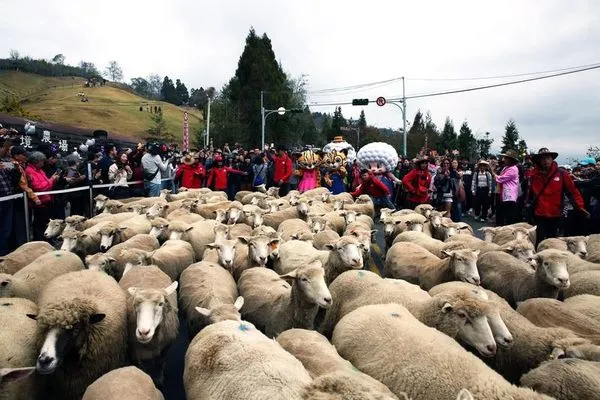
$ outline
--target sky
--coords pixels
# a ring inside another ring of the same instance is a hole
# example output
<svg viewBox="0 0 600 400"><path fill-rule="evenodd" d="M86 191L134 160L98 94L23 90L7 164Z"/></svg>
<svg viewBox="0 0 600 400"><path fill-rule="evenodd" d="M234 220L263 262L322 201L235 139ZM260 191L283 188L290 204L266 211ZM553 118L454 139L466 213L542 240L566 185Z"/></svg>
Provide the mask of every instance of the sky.
<svg viewBox="0 0 600 400"><path fill-rule="evenodd" d="M77 64L82 60L91 61L103 70L110 60L117 60L123 69L126 80L155 73L181 79L189 87L222 87L234 74L250 27L269 36L276 56L290 77L306 76L310 103L350 102L352 98L394 98L402 95L401 80L382 86L333 94L311 93L324 89L345 87L405 77L406 96L498 83L517 78L474 80L454 80L530 73L600 63L600 2L577 0L566 2L557 0L501 1L396 1L312 0L296 1L238 0L104 1L100 3L76 0L0 0L0 57L7 57L10 49L17 49L22 56L51 59L55 54L63 53L68 64ZM514 119L521 135L533 150L548 147L559 152L562 160L582 157L589 145L600 145L600 69L518 85L458 94L407 100L407 120L412 121L417 110L430 113L440 129L448 115L458 129L465 119L474 132L481 136L488 130L495 141L492 150L498 150L506 121ZM401 111L391 104L381 107L371 103L368 107L342 106L344 116L356 119L363 107L369 124L397 129L402 126ZM333 107L311 106L312 111L333 112ZM283 105L266 104L273 109Z"/></svg>

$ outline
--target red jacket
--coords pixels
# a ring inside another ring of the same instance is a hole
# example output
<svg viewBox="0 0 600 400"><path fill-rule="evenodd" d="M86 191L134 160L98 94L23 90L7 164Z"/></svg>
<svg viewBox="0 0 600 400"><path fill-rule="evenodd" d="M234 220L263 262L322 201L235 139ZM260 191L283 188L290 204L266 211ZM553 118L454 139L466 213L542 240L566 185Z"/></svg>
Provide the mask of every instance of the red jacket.
<svg viewBox="0 0 600 400"><path fill-rule="evenodd" d="M562 214L561 206L562 200L561 196L564 190L565 194L570 195L571 200L574 202L573 207L577 209L584 209L584 201L579 191L576 187L568 172L559 170L555 161L551 167L547 175L544 175L541 170L537 167L532 171L530 181L530 190L528 200L532 201L537 198L536 206L534 212L536 216L548 218L559 218ZM549 179L548 184L539 198L538 197Z"/></svg>
<svg viewBox="0 0 600 400"><path fill-rule="evenodd" d="M388 187L375 176L371 175L371 179L366 182L363 181L359 187L355 191L351 193L353 197L357 197L363 194L367 194L374 198L378 198L391 195L390 194Z"/></svg>
<svg viewBox="0 0 600 400"><path fill-rule="evenodd" d="M36 192L51 191L54 185L54 181L46 176L45 172L41 169L39 169L30 164L25 170L30 188ZM44 206L51 203L53 199L53 195L42 195L38 197Z"/></svg>
<svg viewBox="0 0 600 400"><path fill-rule="evenodd" d="M202 186L203 180L206 175L206 172L204 166L200 164L194 165L185 164L181 164L178 168L175 175L175 179L182 177L181 182L181 187L192 188L201 188Z"/></svg>
<svg viewBox="0 0 600 400"><path fill-rule="evenodd" d="M403 186L408 193L407 200L412 202L421 204L429 202L429 189L431 185L431 175L428 170L422 170L415 168L408 172L408 173L402 180Z"/></svg>
<svg viewBox="0 0 600 400"><path fill-rule="evenodd" d="M289 182L289 180L292 174L292 161L286 153L280 157L276 155L272 155L271 158L274 164L274 168L273 179L275 183L279 183L279 181L283 181L285 183Z"/></svg>
<svg viewBox="0 0 600 400"><path fill-rule="evenodd" d="M241 174L245 172L234 169L230 167L220 167L214 166L210 171L208 177L207 186L211 188L214 181L214 190L226 190L228 181L228 173Z"/></svg>

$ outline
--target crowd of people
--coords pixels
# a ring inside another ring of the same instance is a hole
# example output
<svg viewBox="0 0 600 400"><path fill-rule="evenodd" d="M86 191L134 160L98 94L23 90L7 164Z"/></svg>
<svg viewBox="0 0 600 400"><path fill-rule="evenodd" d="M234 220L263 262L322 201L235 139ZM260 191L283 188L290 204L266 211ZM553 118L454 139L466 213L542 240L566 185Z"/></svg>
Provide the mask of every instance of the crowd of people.
<svg viewBox="0 0 600 400"><path fill-rule="evenodd" d="M173 148L156 143L139 144L134 148L119 148L111 143L102 147L93 144L83 152L62 156L45 144L30 152L5 135L0 136L5 138L0 145L0 198L23 192L28 198L32 240L42 240L48 220L73 214L91 215L86 190L54 195L36 195L37 192L106 184L105 188L94 190L113 199L141 196L159 196L163 188L177 192L179 187L194 188L209 187L214 190L225 191L231 200L239 190L257 190L275 186L280 187L280 195L299 189L298 162L302 149L291 151L281 146L266 145L264 149L245 149L240 145L209 148L180 153ZM395 209L412 208L420 204L430 203L458 223L466 214L484 223L506 225L523 220L534 221L538 227L538 240L558 235L559 230L567 234L578 234L589 225L582 221L591 217L600 219L600 183L600 163L590 157L583 160L574 168L567 166L559 167L555 161L558 154L541 148L539 152L521 159L514 151L473 161L454 155L440 156L434 153L422 155L415 159L401 158L395 168L383 175L374 173L354 160L346 165L346 173L340 185L356 197L362 194L370 195L377 206ZM0 201L0 257L27 241L24 201Z"/></svg>

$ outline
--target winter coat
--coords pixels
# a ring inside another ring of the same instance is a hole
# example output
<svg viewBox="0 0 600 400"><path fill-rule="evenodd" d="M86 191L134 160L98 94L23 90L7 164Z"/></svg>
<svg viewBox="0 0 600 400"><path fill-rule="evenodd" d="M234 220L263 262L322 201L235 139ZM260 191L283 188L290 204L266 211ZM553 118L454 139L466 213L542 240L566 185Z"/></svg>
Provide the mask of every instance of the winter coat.
<svg viewBox="0 0 600 400"><path fill-rule="evenodd" d="M367 182L363 181L359 187L355 191L351 193L353 197L357 197L363 194L366 194L374 198L378 198L391 195L387 186L377 178L371 174L371 178Z"/></svg>
<svg viewBox="0 0 600 400"><path fill-rule="evenodd" d="M508 167L503 168L500 174L496 176L496 182L502 186L497 190L501 195L501 199L503 202L510 201L517 201L519 194L519 171L517 165L513 165Z"/></svg>
<svg viewBox="0 0 600 400"><path fill-rule="evenodd" d="M205 167L201 164L191 165L183 163L178 168L175 175L175 180L181 179L181 186L188 188L202 188L203 180L206 175Z"/></svg>
<svg viewBox="0 0 600 400"><path fill-rule="evenodd" d="M530 202L536 199L536 203L534 213L537 216L545 218L559 218L562 214L561 204L562 206L563 193L570 197L576 209L584 209L584 201L579 191L568 173L560 170L555 161L546 175L537 167L532 171L530 179L530 190L528 196L528 201ZM543 188L543 193L539 195ZM547 187L544 189L548 181Z"/></svg>
<svg viewBox="0 0 600 400"><path fill-rule="evenodd" d="M292 161L290 157L285 153L284 155L280 157L276 155L272 155L269 157L272 161L274 170L273 175L273 181L277 184L281 181L288 183L290 178L292 174Z"/></svg>
<svg viewBox="0 0 600 400"><path fill-rule="evenodd" d="M53 190L54 182L52 179L48 178L43 170L36 167L31 164L27 166L25 171L29 182L29 186L33 191L40 192ZM42 195L38 197L44 206L45 205L52 203L53 199L52 195Z"/></svg>
<svg viewBox="0 0 600 400"><path fill-rule="evenodd" d="M407 173L402 180L403 185L407 193L407 200L412 202L421 204L429 202L429 190L431 186L431 175L428 170L424 171L416 168Z"/></svg>
<svg viewBox="0 0 600 400"><path fill-rule="evenodd" d="M212 188L214 183L214 190L225 191L227 190L228 177L229 173L240 174L244 174L244 172L228 167L223 166L221 167L214 166L210 171L208 177L207 186Z"/></svg>

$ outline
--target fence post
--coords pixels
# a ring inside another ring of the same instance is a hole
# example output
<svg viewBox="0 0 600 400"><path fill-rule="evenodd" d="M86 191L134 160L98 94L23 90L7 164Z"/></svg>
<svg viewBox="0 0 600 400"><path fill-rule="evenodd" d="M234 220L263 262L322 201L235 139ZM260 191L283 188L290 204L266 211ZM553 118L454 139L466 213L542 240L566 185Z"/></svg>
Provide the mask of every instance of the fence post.
<svg viewBox="0 0 600 400"><path fill-rule="evenodd" d="M24 192L23 194L24 210L25 221L26 235L26 242L29 242L31 237L30 234L30 220L29 215L28 200L27 196Z"/></svg>
<svg viewBox="0 0 600 400"><path fill-rule="evenodd" d="M93 194L93 180L92 173L91 164L89 161L87 164L88 177L89 195L89 199L90 209L89 207L90 213L90 217L94 217L94 213Z"/></svg>

